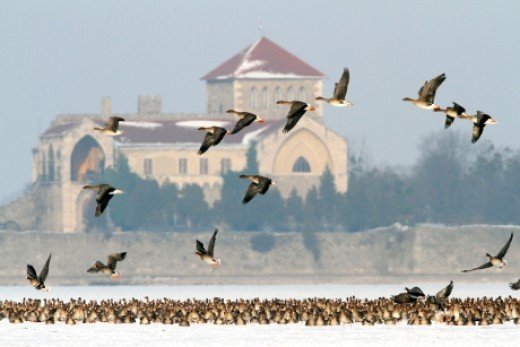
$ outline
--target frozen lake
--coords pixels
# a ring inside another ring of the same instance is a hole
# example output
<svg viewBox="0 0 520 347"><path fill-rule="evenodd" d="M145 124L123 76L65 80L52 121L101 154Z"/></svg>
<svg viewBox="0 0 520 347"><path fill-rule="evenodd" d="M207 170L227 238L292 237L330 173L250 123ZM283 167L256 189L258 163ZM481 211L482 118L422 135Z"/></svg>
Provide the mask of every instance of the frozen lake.
<svg viewBox="0 0 520 347"><path fill-rule="evenodd" d="M134 324L113 325L109 323L81 324L70 326L60 323L49 325L38 323L10 324L5 318L0 324L0 346L134 346L146 343L152 346L200 346L202 341L209 346L322 346L326 345L373 346L487 346L517 346L520 338L520 327L510 323L495 326L475 327L458 327L435 324L428 326L387 325L365 326L358 324L331 327L306 327L302 324L278 325L218 326L212 324L196 325L186 328L175 325L152 324L145 326ZM24 297L65 299L81 297L85 299L124 298L169 298L176 299L221 297L226 298L287 298L324 297L343 298L355 295L361 298L374 298L396 294L403 290L404 284L386 285L281 285L259 286L73 286L55 286L48 294L37 292L29 286L10 286L0 287L0 299L5 300L20 300ZM473 284L456 283L452 296L456 297L497 296L520 295L508 288L507 283L489 284ZM447 284L447 283L407 283L408 287L418 285L427 293L434 293Z"/></svg>

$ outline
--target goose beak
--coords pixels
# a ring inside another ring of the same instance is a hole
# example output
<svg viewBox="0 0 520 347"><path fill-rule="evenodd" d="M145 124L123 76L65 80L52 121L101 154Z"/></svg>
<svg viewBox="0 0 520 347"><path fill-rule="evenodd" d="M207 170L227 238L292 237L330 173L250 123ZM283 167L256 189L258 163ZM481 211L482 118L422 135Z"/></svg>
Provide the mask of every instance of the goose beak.
<svg viewBox="0 0 520 347"><path fill-rule="evenodd" d="M316 107L312 105L309 105L307 109L309 111L315 111L316 109Z"/></svg>
<svg viewBox="0 0 520 347"><path fill-rule="evenodd" d="M279 183L276 181L272 181L271 183L272 185L276 185Z"/></svg>
<svg viewBox="0 0 520 347"><path fill-rule="evenodd" d="M264 123L264 119L262 118L258 118L257 122L258 120L258 123Z"/></svg>

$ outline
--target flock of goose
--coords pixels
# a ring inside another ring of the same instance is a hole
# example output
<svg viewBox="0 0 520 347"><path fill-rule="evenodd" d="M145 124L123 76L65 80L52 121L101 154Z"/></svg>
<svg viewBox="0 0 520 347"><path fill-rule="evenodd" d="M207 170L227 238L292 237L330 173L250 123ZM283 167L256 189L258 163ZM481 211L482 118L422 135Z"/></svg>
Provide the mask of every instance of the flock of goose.
<svg viewBox="0 0 520 347"><path fill-rule="evenodd" d="M514 299L455 299L447 301L454 287L452 280L449 285L433 296L426 296L419 287L414 287L388 299L382 299L371 301L352 298L346 301L325 299L289 300L252 300L224 301L217 299L210 301L176 301L168 299L153 301L124 300L118 301L85 302L80 299L66 303L59 300L44 300L43 304L38 300L25 300L21 303L7 301L1 302L0 317L8 316L11 322L30 321L52 322L61 320L74 325L76 321L90 322L103 321L126 323L135 322L138 318L142 324L153 322L186 324L211 321L219 324L276 323L280 324L303 321L308 325L334 325L342 323L362 322L366 324L382 323L391 324L404 320L411 324L429 324L433 320L450 324L465 325L478 321L480 325L508 320L520 321L520 303ZM416 99L406 97L402 100L423 109L446 113L445 128L449 128L456 118L472 120L473 124L472 143L478 142L485 126L498 123L490 116L480 111L473 115L467 115L465 108L454 102L453 106L444 108L434 103L436 91L446 78L444 73L423 84ZM264 123L264 119L255 113L232 110L226 111L239 117L232 131L217 126L199 127L206 133L197 155L203 155L213 146L217 146L226 136L235 134L254 123ZM278 100L277 104L290 106L282 133L290 132L305 114L315 110L315 106L303 101ZM347 107L353 105L346 97L350 77L349 70L345 68L339 81L335 85L333 96L329 98L320 96L315 99L337 107ZM242 201L245 205L259 194L264 195L275 182L271 178L255 174L238 176L251 182ZM83 188L96 191L96 217L101 215L114 195L124 194L124 191L104 183L95 185L87 185ZM106 265L98 260L86 271L90 273L101 273L116 279L120 279L120 273L116 271L117 263L124 260L127 252L108 254ZM218 268L222 261L214 257L214 249L218 230L215 230L206 249L202 241L196 240L196 256L214 268ZM27 265L27 279L34 288L46 291L45 281L48 275L51 258L50 254L39 276L32 265ZM505 257L513 238L513 233L496 257L486 253L488 261L479 267L461 271L466 272L493 267L501 268L506 265ZM118 125L126 119L119 117L111 117L104 127L92 129L105 135L116 136L124 133ZM520 280L509 285L514 290L520 289Z"/></svg>

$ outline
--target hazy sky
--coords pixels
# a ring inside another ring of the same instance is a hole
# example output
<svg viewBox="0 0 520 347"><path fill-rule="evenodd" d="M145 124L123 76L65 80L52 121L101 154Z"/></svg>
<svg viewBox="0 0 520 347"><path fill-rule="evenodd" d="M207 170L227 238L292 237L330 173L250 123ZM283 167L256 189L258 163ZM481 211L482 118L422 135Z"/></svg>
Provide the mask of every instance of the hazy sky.
<svg viewBox="0 0 520 347"><path fill-rule="evenodd" d="M325 121L359 148L363 142L375 164L406 165L413 163L417 156L417 146L423 136L443 128L443 117L414 107L400 100L405 96L414 97L423 82L445 71L447 79L437 92L436 102L443 105L455 100L472 112L479 108L494 116L500 124L486 129L483 137L499 144L519 148L520 115L517 104L520 100L520 1L279 1L12 1L0 0L0 116L2 121L0 155L0 201L14 197L31 179L31 148L37 144L37 137L58 113L99 113L101 95L112 96L114 112L136 112L138 94L160 94L163 98L163 110L167 112L205 112L205 87L200 77L260 37L259 23L263 24L265 35L329 76L325 83L325 93L329 94L343 67L348 66L352 74L348 97L355 105L349 109L336 109L326 106ZM471 124L456 120L453 131L460 131L471 141Z"/></svg>

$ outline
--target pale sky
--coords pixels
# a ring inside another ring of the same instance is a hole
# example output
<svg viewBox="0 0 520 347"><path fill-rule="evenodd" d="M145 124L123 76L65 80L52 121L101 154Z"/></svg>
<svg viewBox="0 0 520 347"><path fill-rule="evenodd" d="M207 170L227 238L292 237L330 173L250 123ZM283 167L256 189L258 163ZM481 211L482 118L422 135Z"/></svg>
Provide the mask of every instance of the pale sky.
<svg viewBox="0 0 520 347"><path fill-rule="evenodd" d="M444 106L455 100L472 113L478 109L489 113L499 121L498 125L486 128L483 137L500 146L519 147L520 116L517 105L520 98L520 1L301 1L94 1L0 1L0 117L2 121L0 155L0 201L12 200L31 180L31 148L37 145L39 135L58 113L99 113L101 96L112 96L114 112L136 112L138 94L161 94L164 112L205 112L205 87L200 77L260 37L259 23L263 24L265 35L327 75L324 90L329 95L344 66L352 71L348 97L355 105L348 109L335 109L325 106L325 123L351 141L354 148L364 145L375 165L411 165L417 157L418 142L426 135L443 129L443 116L419 109L401 101L404 96L414 97L423 82L444 72L448 77L437 93L436 102ZM451 131L459 131L471 141L471 123L456 121Z"/></svg>

